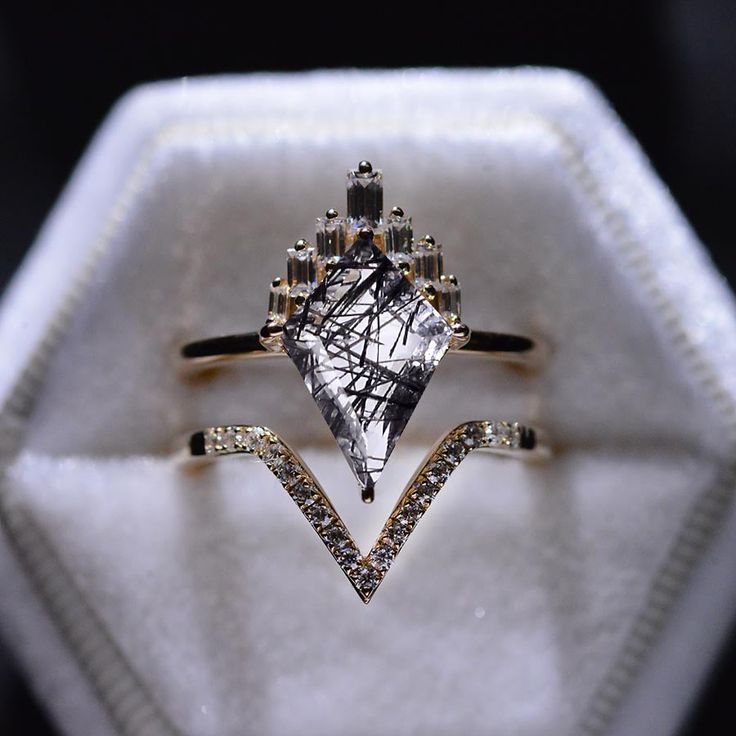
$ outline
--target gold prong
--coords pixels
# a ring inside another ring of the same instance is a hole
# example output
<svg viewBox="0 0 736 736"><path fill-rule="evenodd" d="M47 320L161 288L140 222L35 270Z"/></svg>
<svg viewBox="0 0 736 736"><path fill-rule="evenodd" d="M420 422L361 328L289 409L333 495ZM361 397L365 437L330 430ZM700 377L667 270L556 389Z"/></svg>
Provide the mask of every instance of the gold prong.
<svg viewBox="0 0 736 736"><path fill-rule="evenodd" d="M471 329L464 323L458 321L453 324L452 323L453 335L450 342L449 348L452 350L458 350L465 346L469 342L471 335Z"/></svg>
<svg viewBox="0 0 736 736"><path fill-rule="evenodd" d="M412 274L412 263L409 261L400 261L398 264L399 269L406 278L411 278Z"/></svg>
<svg viewBox="0 0 736 736"><path fill-rule="evenodd" d="M268 321L261 329L259 335L259 339L262 346L267 350L271 352L279 352L283 351L283 324L275 321Z"/></svg>
<svg viewBox="0 0 736 736"><path fill-rule="evenodd" d="M436 309L438 305L438 292L436 287L430 282L425 282L427 283L422 284L420 291L427 301Z"/></svg>

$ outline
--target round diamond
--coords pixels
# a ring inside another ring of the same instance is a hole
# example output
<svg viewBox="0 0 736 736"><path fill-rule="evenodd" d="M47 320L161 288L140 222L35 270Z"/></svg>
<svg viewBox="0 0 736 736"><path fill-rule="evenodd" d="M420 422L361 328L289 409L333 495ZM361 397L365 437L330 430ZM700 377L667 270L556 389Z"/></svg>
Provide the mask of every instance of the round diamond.
<svg viewBox="0 0 736 736"><path fill-rule="evenodd" d="M276 473L278 478L284 482L287 482L298 474L299 470L298 466L292 462L284 458L272 463L272 470Z"/></svg>
<svg viewBox="0 0 736 736"><path fill-rule="evenodd" d="M444 462L438 461L428 467L426 474L426 480L433 485L437 486L441 486L445 483L451 472L449 467Z"/></svg>
<svg viewBox="0 0 736 736"><path fill-rule="evenodd" d="M263 460L273 472L277 470L285 460L285 456L281 454L279 444L265 441L261 445L260 453Z"/></svg>
<svg viewBox="0 0 736 736"><path fill-rule="evenodd" d="M314 488L308 480L303 478L298 478L289 486L288 491L291 496L299 505L303 505L313 498Z"/></svg>
<svg viewBox="0 0 736 736"><path fill-rule="evenodd" d="M452 441L443 446L444 451L443 453L445 460L455 466L459 465L467 453L467 449L461 441Z"/></svg>
<svg viewBox="0 0 736 736"><path fill-rule="evenodd" d="M442 485L435 485L428 482L421 482L417 488L416 493L420 496L427 498L427 503L431 502L432 499L436 496L440 489Z"/></svg>
<svg viewBox="0 0 736 736"><path fill-rule="evenodd" d="M347 541L337 546L334 551L334 556L343 569L348 570L348 571L357 567L359 560L359 555L358 551L353 544Z"/></svg>
<svg viewBox="0 0 736 736"><path fill-rule="evenodd" d="M432 501L435 495L433 491L429 491L421 486L416 491L411 494L410 498L424 510L428 508Z"/></svg>
<svg viewBox="0 0 736 736"><path fill-rule="evenodd" d="M263 429L259 427L253 427L244 435L244 443L251 453L262 453L267 448L270 443L266 438Z"/></svg>
<svg viewBox="0 0 736 736"><path fill-rule="evenodd" d="M314 500L306 506L304 510L305 515L315 528L323 528L329 526L333 519L333 517L329 509L319 500Z"/></svg>
<svg viewBox="0 0 736 736"><path fill-rule="evenodd" d="M370 562L375 569L384 572L390 568L394 558L394 551L392 547L385 543L379 543L372 551L370 554Z"/></svg>
<svg viewBox="0 0 736 736"><path fill-rule="evenodd" d="M466 428L467 437L466 444L471 447L476 447L481 446L484 444L486 436L486 430L487 422L474 422L469 424Z"/></svg>
<svg viewBox="0 0 736 736"><path fill-rule="evenodd" d="M400 511L401 518L405 519L405 522L411 524L416 523L423 514L424 510L420 504L415 501L409 499L402 507Z"/></svg>
<svg viewBox="0 0 736 736"><path fill-rule="evenodd" d="M324 541L330 546L335 547L348 542L346 530L337 524L332 524L325 532L323 536Z"/></svg>
<svg viewBox="0 0 736 736"><path fill-rule="evenodd" d="M386 535L393 545L400 546L405 541L409 534L409 530L404 522L398 518L393 520L386 532Z"/></svg>
<svg viewBox="0 0 736 736"><path fill-rule="evenodd" d="M506 422L501 421L495 423L492 444L496 445L507 446L511 445L512 435L512 427Z"/></svg>
<svg viewBox="0 0 736 736"><path fill-rule="evenodd" d="M476 422L470 424L466 427L464 435L466 447L470 450L487 446L487 422Z"/></svg>
<svg viewBox="0 0 736 736"><path fill-rule="evenodd" d="M373 568L363 565L361 565L351 572L351 577L359 590L365 593L370 592L375 589L380 582L381 576L379 572Z"/></svg>

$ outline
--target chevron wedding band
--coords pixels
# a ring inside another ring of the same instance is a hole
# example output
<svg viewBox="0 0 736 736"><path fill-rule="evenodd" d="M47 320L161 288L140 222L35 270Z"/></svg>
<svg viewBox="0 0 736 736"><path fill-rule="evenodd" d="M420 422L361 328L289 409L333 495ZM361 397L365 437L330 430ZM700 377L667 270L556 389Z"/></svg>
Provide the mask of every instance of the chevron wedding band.
<svg viewBox="0 0 736 736"><path fill-rule="evenodd" d="M335 560L361 599L368 603L387 574L398 554L454 471L471 452L481 449L522 458L539 458L547 454L534 429L515 423L485 420L464 423L447 433L436 445L414 475L389 516L373 546L367 554L362 554L350 533L316 479L304 462L271 430L263 426L235 425L208 428L192 434L189 440L187 455L190 460L201 462L224 456L253 456L265 464L297 506Z"/></svg>
<svg viewBox="0 0 736 736"><path fill-rule="evenodd" d="M375 484L441 359L446 353L483 354L508 361L530 363L540 355L540 345L528 337L470 330L461 320L461 295L457 277L445 272L442 247L431 235L414 240L412 222L398 206L383 217L383 175L365 160L347 175L347 217L342 217L332 208L316 221L316 247L301 238L287 252L287 276L271 282L267 321L260 333L249 333L212 338L187 344L181 350L182 357L194 363L210 363L244 357L287 355L293 361L357 478L365 502L373 500Z"/></svg>

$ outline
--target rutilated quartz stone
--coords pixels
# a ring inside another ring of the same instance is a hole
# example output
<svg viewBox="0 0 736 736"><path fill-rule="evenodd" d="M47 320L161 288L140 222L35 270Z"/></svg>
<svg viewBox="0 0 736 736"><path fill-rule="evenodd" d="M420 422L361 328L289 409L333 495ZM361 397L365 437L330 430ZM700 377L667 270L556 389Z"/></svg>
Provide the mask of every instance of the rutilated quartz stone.
<svg viewBox="0 0 736 736"><path fill-rule="evenodd" d="M452 337L452 328L400 271L370 240L358 239L307 299L302 309L288 319L284 326L283 347L296 366L364 491L372 490Z"/></svg>

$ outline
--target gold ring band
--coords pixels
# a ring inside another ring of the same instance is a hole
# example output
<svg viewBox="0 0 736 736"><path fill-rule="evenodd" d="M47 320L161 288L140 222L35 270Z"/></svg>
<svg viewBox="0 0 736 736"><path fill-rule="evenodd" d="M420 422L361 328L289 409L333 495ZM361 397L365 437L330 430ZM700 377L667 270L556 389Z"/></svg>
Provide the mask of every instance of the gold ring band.
<svg viewBox="0 0 736 736"><path fill-rule="evenodd" d="M443 436L420 466L401 495L372 548L367 554L362 554L344 523L315 477L298 455L275 433L266 427L254 425L231 425L208 428L190 435L186 454L189 460L198 463L224 456L252 456L262 461L279 481L327 548L363 601L369 603L401 549L452 473L472 451L482 449L523 459L545 458L550 452L540 443L537 431L514 422L484 420L463 423Z"/></svg>
<svg viewBox="0 0 736 736"><path fill-rule="evenodd" d="M262 335L257 332L249 332L205 339L188 343L181 347L181 357L191 363L204 366L209 366L242 360L286 355L282 348L267 347L263 344ZM466 342L449 350L450 354L457 353L465 355L481 355L504 362L534 367L539 364L545 351L540 342L527 337L501 333L475 330L470 333Z"/></svg>

